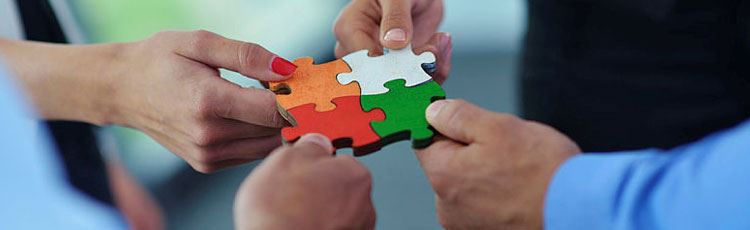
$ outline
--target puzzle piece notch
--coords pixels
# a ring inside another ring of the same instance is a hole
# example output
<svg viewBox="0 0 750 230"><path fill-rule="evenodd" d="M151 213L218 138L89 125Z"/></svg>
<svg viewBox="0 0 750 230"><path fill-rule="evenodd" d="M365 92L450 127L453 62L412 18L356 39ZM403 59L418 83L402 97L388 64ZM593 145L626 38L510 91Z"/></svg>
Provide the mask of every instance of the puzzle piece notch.
<svg viewBox="0 0 750 230"><path fill-rule="evenodd" d="M292 108L289 112L297 122L297 127L289 127L282 129L282 135L284 139L290 142L296 141L301 136L308 133L319 133L328 137L336 148L352 147L355 155L363 155L377 150L381 148L380 138L369 124L374 121L382 121L386 118L382 110L376 109L366 112L362 110L359 96L349 96L336 98L332 101L336 105L336 109L323 112L314 111L314 104L308 104Z"/></svg>
<svg viewBox="0 0 750 230"><path fill-rule="evenodd" d="M403 79L406 83L406 87L412 87L426 82L432 80L431 76L423 69L423 64L430 64L435 63L436 59L434 54L427 51L415 56L410 45L405 48L400 50L391 50L382 56L370 57L367 50L361 50L345 56L342 59L348 64L352 71L349 73L340 73L337 77L338 82L344 85L350 84L354 82L358 82L361 89L361 95L374 95L387 93L389 89L383 85L389 81L397 79Z"/></svg>
<svg viewBox="0 0 750 230"><path fill-rule="evenodd" d="M314 110L321 112L333 110L337 107L331 102L334 98L360 95L360 89L359 84L340 85L336 78L337 74L351 72L349 66L341 59L321 64L315 65L312 58L308 57L304 57L298 59L293 62L297 68L290 78L284 81L274 82L269 83L271 90L277 93L277 101L281 108L287 110L310 103L315 104Z"/></svg>
<svg viewBox="0 0 750 230"><path fill-rule="evenodd" d="M371 125L374 131L382 138L381 143L383 145L402 140L412 139L412 144L414 148L422 148L430 145L435 132L430 126L425 117L425 113L426 109L433 101L445 98L445 94L440 85L433 81L429 81L413 87L405 87L406 81L402 79L397 79L385 83L385 87L390 89L388 93L376 95L365 95L361 96L363 110L368 111L380 109L385 113L385 121L373 121Z"/></svg>

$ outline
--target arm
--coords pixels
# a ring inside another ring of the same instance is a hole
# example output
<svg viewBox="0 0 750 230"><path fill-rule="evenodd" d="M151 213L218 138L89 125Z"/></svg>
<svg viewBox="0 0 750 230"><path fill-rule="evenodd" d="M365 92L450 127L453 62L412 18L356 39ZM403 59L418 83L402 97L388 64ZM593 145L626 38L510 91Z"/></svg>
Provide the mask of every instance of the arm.
<svg viewBox="0 0 750 230"><path fill-rule="evenodd" d="M668 151L647 150L609 155L578 155L580 151L571 140L548 126L507 115L490 112L465 102L453 100L442 100L432 104L426 111L427 119L433 127L445 136L426 149L417 152L417 156L436 193L438 214L442 224L449 229L517 228L522 229L658 229L747 229L750 225L746 214L750 212L750 129L750 121L734 129L707 138L694 144Z"/></svg>
<svg viewBox="0 0 750 230"><path fill-rule="evenodd" d="M750 121L736 128L714 135L695 143L668 151L649 150L602 155L583 155L572 158L561 167L554 178L549 189L546 202L545 219L546 227L550 229L636 229L657 228L680 229L745 229L750 227L750 220L744 217L750 210L750 152Z"/></svg>
<svg viewBox="0 0 750 230"><path fill-rule="evenodd" d="M51 120L68 120L81 121L99 125L113 123L111 119L113 111L112 107L114 98L105 96L111 92L114 79L110 77L116 66L125 45L121 44L113 44L82 46L51 44L47 43L19 41L0 39L0 51L6 63L17 76L19 81L43 118Z"/></svg>
<svg viewBox="0 0 750 230"><path fill-rule="evenodd" d="M281 144L280 129L285 123L277 111L274 93L267 90L251 88L246 89L225 80L219 76L218 68L229 69L262 81L284 80L297 67L256 44L228 39L206 31L189 32L162 32L142 41L128 43L76 46L5 40L0 40L0 52L18 78L43 117L47 119L82 121L102 125L113 124L135 128L144 132L171 151L181 157L198 171L209 172L264 157L273 149Z"/></svg>

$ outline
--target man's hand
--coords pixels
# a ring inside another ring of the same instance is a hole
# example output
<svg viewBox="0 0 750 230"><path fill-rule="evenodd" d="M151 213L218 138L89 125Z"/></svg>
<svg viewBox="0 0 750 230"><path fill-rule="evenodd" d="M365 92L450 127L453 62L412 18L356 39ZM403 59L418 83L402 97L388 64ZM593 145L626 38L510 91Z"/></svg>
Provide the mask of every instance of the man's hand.
<svg viewBox="0 0 750 230"><path fill-rule="evenodd" d="M441 100L433 103L427 110L427 118L431 125L447 138L440 139L426 149L417 152L417 156L436 193L436 202L440 222L446 229L541 229L543 225L543 216L544 200L548 185L557 168L568 158L580 152L576 144L562 134L547 126L539 123L526 121L510 115L493 113L463 101L457 100Z"/></svg>
<svg viewBox="0 0 750 230"><path fill-rule="evenodd" d="M414 50L417 54L427 51L433 52L437 58L437 69L433 76L438 83L445 82L451 67L450 59L452 52L452 45L450 36L446 33L435 33L443 17L443 0L354 0L343 9L334 26L334 33L337 39L335 50L336 57L341 57L352 52L365 49L369 50L371 55L377 55L382 54L383 48L396 49L402 49L411 43Z"/></svg>
<svg viewBox="0 0 750 230"><path fill-rule="evenodd" d="M339 156L332 156L333 147L327 137L317 134L309 134L304 136L292 146L284 146L273 152L242 184L235 200L235 224L238 229L373 229L375 224L375 213L371 198L371 178L368 170L349 155Z"/></svg>

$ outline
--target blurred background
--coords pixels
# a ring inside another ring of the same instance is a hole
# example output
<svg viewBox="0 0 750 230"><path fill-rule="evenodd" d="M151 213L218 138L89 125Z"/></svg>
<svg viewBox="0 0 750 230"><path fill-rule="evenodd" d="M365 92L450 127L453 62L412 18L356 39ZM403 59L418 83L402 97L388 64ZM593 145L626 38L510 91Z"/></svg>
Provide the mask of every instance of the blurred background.
<svg viewBox="0 0 750 230"><path fill-rule="evenodd" d="M297 0L274 1L256 0L218 0L210 1L188 0L107 0L72 0L77 18L84 26L90 43L133 41L143 39L161 30L187 30L204 29L235 39L258 43L290 60L311 55L318 63L333 59L334 38L331 29L338 12L348 1L331 0L325 1ZM449 98L462 98L494 111L517 113L517 63L520 45L525 30L526 8L524 0L478 0L468 1L446 0L446 16L440 30L452 33L454 45L453 69L450 78L444 86ZM132 174L151 191L163 208L169 229L232 229L232 204L237 187L258 162L208 175L194 172L188 165L142 133L122 127L110 127L102 130L106 146L121 159ZM435 214L433 193L415 158L408 142L401 142L389 146L374 154L359 158L372 172L374 181L373 196L378 215L377 229L439 229ZM233 82L248 87L257 87L258 83L226 70L222 75Z"/></svg>

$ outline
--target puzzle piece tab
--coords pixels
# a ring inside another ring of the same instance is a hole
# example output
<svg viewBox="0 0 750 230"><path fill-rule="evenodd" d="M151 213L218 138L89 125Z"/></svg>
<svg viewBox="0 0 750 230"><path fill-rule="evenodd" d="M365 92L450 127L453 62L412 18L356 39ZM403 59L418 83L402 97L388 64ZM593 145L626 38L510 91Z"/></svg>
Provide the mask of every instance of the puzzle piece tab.
<svg viewBox="0 0 750 230"><path fill-rule="evenodd" d="M425 113L426 109L433 101L445 98L445 94L440 85L433 81L429 81L413 87L405 87L406 81L402 79L388 81L384 86L391 90L388 93L376 95L362 95L361 98L364 111L368 111L382 109L385 114L385 121L373 121L371 125L374 130L383 140L381 141L383 145L397 141L412 138L413 147L418 148L425 147L431 143L434 133L431 129L425 117Z"/></svg>
<svg viewBox="0 0 750 230"><path fill-rule="evenodd" d="M317 65L313 65L313 59L308 57L297 59L293 63L298 66L296 70L287 81L273 82L269 83L270 89L275 92L285 91L289 94L281 93L277 94L277 100L280 106L287 110L306 104L315 104L314 109L321 112L332 110L336 107L332 102L334 98L360 95L360 88L358 84L341 85L336 78L337 74L351 72L350 68L343 60L339 60Z"/></svg>
<svg viewBox="0 0 750 230"><path fill-rule="evenodd" d="M380 149L380 138L369 124L374 121L383 121L385 116L382 110L376 109L367 112L363 112L359 96L348 96L336 98L332 101L337 107L333 110L322 112L318 112L314 110L314 104L307 104L293 108L288 111L294 118L297 122L297 126L282 129L282 135L286 141L295 141L301 136L307 133L319 133L328 137L333 143L336 148L353 147L355 155L362 155Z"/></svg>
<svg viewBox="0 0 750 230"><path fill-rule="evenodd" d="M349 73L342 73L337 76L337 81L344 85L357 81L361 89L361 95L373 95L386 93L389 89L384 86L386 82L397 79L404 79L406 83L406 87L411 87L432 80L431 76L426 73L422 67L422 64L430 64L436 61L434 53L429 52L425 52L419 55L415 55L412 50L410 45L405 48L400 50L392 50L384 55L376 57L370 57L367 50L358 51L345 56L342 59L348 64L352 71Z"/></svg>

